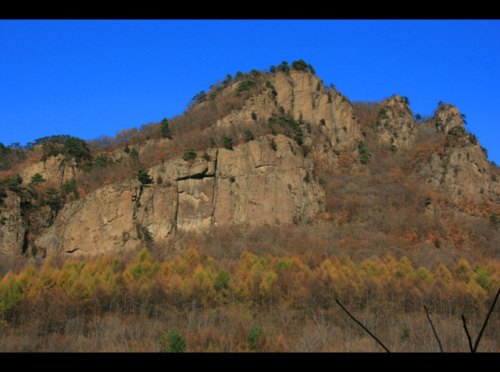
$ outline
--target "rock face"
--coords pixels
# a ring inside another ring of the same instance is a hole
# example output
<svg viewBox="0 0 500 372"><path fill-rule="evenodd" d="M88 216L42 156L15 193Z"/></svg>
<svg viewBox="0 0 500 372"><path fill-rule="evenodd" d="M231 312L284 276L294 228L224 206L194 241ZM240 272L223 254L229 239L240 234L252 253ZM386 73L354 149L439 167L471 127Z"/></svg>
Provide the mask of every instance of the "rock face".
<svg viewBox="0 0 500 372"><path fill-rule="evenodd" d="M303 155L302 150L295 142L284 136L267 136L258 141L252 141L243 146L237 146L234 151L223 149L218 152L215 192L217 196L214 210L213 221L214 226L228 226L232 224L245 225L265 224L270 225L277 225L297 222L301 220L313 219L316 214L322 211L324 202L324 192L314 179L312 166Z"/></svg>
<svg viewBox="0 0 500 372"><path fill-rule="evenodd" d="M477 200L488 198L495 200L500 191L500 184L497 179L491 176L490 168L492 165L487 161L487 157L477 140L474 136L466 132L463 120L457 108L452 105L446 105L438 109L434 118L434 124L437 130L446 135L444 147L440 153L435 152L430 154L426 165L420 170L420 174L424 176L427 183L437 190L445 191L452 200L458 200L464 197L470 200Z"/></svg>
<svg viewBox="0 0 500 372"><path fill-rule="evenodd" d="M13 192L7 191L7 197L2 200L6 207L6 208L0 211L0 254L12 256L22 253L25 238L26 228L21 215L21 209L20 207L21 201L20 197Z"/></svg>
<svg viewBox="0 0 500 372"><path fill-rule="evenodd" d="M358 121L354 116L352 103L340 93L332 89L327 90L324 86L322 80L315 75L292 70L289 74L277 73L269 78L270 87L248 100L243 108L219 119L214 127L238 133L255 124L254 114L261 122L265 122L272 117L276 118L282 116L290 117L304 124L304 145L321 152L326 147L330 154L324 157L324 161L334 168L337 164L336 156L332 156L332 148L351 152L356 150L358 142L362 137L361 128Z"/></svg>
<svg viewBox="0 0 500 372"><path fill-rule="evenodd" d="M134 205L132 198L137 182L128 181L122 183L106 186L100 189L84 198L79 199L69 204L64 208L50 228L35 241L36 249L44 251L49 255L65 252L69 253L76 252L86 252L96 254L132 247L139 241L128 238L137 236L133 223Z"/></svg>
<svg viewBox="0 0 500 372"><path fill-rule="evenodd" d="M397 95L396 94L383 102L378 114L377 122L375 124L375 129L379 142L384 143L387 147L394 146L393 148L399 150L407 149L413 144L414 140L415 134L418 129L411 111L405 102L403 97Z"/></svg>
<svg viewBox="0 0 500 372"><path fill-rule="evenodd" d="M76 165L75 161L72 159L67 159L61 154L49 157L44 161L33 164L25 168L20 174L20 175L23 180L23 185L27 185L30 181L32 176L38 173L48 182L55 185L60 185L66 181L77 178L80 172Z"/></svg>
<svg viewBox="0 0 500 372"><path fill-rule="evenodd" d="M148 170L154 181L152 185L143 185L138 181L129 181L107 186L65 207L52 226L35 241L36 246L50 254L66 253L78 253L95 254L137 247L141 242L151 239L157 244L168 243L177 230L207 231L214 227L228 227L234 224L250 226L290 224L312 219L324 209L324 192L314 178L314 172L299 146L291 139L282 135L262 137L231 149L214 149L192 161L177 158Z"/></svg>

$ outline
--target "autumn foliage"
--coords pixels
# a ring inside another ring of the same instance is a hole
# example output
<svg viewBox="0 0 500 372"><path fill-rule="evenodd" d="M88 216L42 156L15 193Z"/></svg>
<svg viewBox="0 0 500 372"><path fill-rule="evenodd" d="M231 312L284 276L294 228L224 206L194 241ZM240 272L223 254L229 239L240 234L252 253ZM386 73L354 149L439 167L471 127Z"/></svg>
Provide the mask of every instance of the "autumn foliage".
<svg viewBox="0 0 500 372"><path fill-rule="evenodd" d="M157 260L144 248L133 257L116 257L102 256L90 259L47 260L40 264L30 263L23 267L13 266L3 273L0 283L1 350L9 351L162 351L160 341L170 332L176 332L185 340L185 351L379 351L348 320L335 303L336 298L378 331L392 349L403 351L435 351L430 328L424 325L423 305L431 310L449 351L466 351L466 339L454 330L460 323L460 316L464 314L477 326L487 310L500 283L500 261L492 261L487 265L460 260L448 266L438 262L432 267L417 266L406 257L397 258L391 254L355 262L347 256L301 255L269 255L262 257L246 251L234 259L217 260L194 249ZM484 342L484 351L499 351L499 320L497 316L491 323Z"/></svg>

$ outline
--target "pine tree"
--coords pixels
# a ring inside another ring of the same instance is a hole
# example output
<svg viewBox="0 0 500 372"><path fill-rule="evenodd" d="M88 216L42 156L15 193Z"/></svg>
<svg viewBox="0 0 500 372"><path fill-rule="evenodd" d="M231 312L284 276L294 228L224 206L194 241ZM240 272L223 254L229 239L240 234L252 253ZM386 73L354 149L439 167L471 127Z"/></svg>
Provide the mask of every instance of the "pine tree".
<svg viewBox="0 0 500 372"><path fill-rule="evenodd" d="M164 351L172 353L179 352L184 352L186 347L185 339L176 331L172 331L165 335L164 335L160 341L160 343L163 347Z"/></svg>
<svg viewBox="0 0 500 372"><path fill-rule="evenodd" d="M165 117L161 122L161 134L163 138L165 138L172 139L171 132L169 127L169 123L167 119Z"/></svg>
<svg viewBox="0 0 500 372"><path fill-rule="evenodd" d="M147 171L143 169L139 169L137 176L142 185L146 185L154 183L152 178L148 173Z"/></svg>

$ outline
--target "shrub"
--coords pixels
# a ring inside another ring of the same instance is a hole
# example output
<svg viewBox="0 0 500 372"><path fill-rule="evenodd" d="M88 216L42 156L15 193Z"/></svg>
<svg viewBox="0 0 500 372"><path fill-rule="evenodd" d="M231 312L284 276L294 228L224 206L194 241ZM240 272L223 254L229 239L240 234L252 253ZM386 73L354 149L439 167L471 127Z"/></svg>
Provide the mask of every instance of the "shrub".
<svg viewBox="0 0 500 372"><path fill-rule="evenodd" d="M195 150L192 148L187 148L183 155L183 159L187 161L190 160L194 160L196 157L197 156Z"/></svg>
<svg viewBox="0 0 500 372"><path fill-rule="evenodd" d="M464 127L458 125L453 127L449 130L448 134L453 135L465 134L465 132L466 132Z"/></svg>
<svg viewBox="0 0 500 372"><path fill-rule="evenodd" d="M248 339L250 350L255 351L262 351L263 347L265 343L266 339L263 327L259 326L255 326L257 327L253 327L249 330Z"/></svg>
<svg viewBox="0 0 500 372"><path fill-rule="evenodd" d="M224 137L223 141L224 143L224 147L227 149L232 150L233 148L233 142L231 137Z"/></svg>
<svg viewBox="0 0 500 372"><path fill-rule="evenodd" d="M244 80L246 81L242 81L238 86L236 90L239 93L243 91L247 90L255 86L256 86L256 82L252 80Z"/></svg>
<svg viewBox="0 0 500 372"><path fill-rule="evenodd" d="M153 240L152 235L148 228L146 227L138 227L137 231L138 233L138 237L141 241L146 242L152 241Z"/></svg>
<svg viewBox="0 0 500 372"><path fill-rule="evenodd" d="M253 131L247 130L245 130L243 134L243 135L245 142L248 142L254 140L254 136L252 132Z"/></svg>

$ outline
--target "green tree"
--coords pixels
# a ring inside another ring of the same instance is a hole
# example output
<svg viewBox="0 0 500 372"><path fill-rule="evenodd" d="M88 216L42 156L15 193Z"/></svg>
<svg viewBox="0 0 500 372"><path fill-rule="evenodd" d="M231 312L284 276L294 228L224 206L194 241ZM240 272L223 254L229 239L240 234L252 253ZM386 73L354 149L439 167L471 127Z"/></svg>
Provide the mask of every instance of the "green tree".
<svg viewBox="0 0 500 372"><path fill-rule="evenodd" d="M233 148L233 141L231 137L229 137L225 136L223 139L224 145L226 149L232 150Z"/></svg>
<svg viewBox="0 0 500 372"><path fill-rule="evenodd" d="M132 159L138 159L139 155L138 151L134 148L135 149L130 150L129 155Z"/></svg>
<svg viewBox="0 0 500 372"><path fill-rule="evenodd" d="M256 82L252 80L244 80L246 81L242 81L238 86L236 90L239 93L243 91L251 88L255 86L256 86Z"/></svg>
<svg viewBox="0 0 500 372"><path fill-rule="evenodd" d="M368 149L366 147L363 141L359 141L358 146L358 150L360 154L361 157L360 160L362 164L367 164L369 161L372 155Z"/></svg>
<svg viewBox="0 0 500 372"><path fill-rule="evenodd" d="M161 122L161 134L163 138L165 138L172 139L170 127L169 129L169 123L167 119L165 117Z"/></svg>
<svg viewBox="0 0 500 372"><path fill-rule="evenodd" d="M282 62L279 66L278 64L278 69L287 74L290 72L290 66L289 66L287 61L282 61Z"/></svg>
<svg viewBox="0 0 500 372"><path fill-rule="evenodd" d="M72 192L76 200L80 197L79 196L78 190L76 185L76 181L73 177L71 180L66 180L61 186L61 193L64 197Z"/></svg>
<svg viewBox="0 0 500 372"><path fill-rule="evenodd" d="M19 174L16 174L15 178L6 178L0 181L0 189L4 190L6 188L16 193L20 193L23 189L21 185L23 181Z"/></svg>
<svg viewBox="0 0 500 372"><path fill-rule="evenodd" d="M2 282L2 285L0 289L0 312L5 318L13 308L14 309L21 299L22 295L21 288L14 275L10 271Z"/></svg>
<svg viewBox="0 0 500 372"><path fill-rule="evenodd" d="M166 352L173 353L185 352L186 346L185 340L179 333L175 331L171 331L160 339L160 344L162 348L162 351Z"/></svg>
<svg viewBox="0 0 500 372"><path fill-rule="evenodd" d="M141 241L146 242L152 241L153 239L152 235L148 228L144 226L145 227L138 227L137 229L138 237Z"/></svg>
<svg viewBox="0 0 500 372"><path fill-rule="evenodd" d="M85 140L74 137L68 137L64 142L64 147L63 151L65 155L74 159L79 164L83 163L83 162L91 159L90 148L88 144Z"/></svg>
<svg viewBox="0 0 500 372"><path fill-rule="evenodd" d="M222 269L216 277L214 283L214 287L218 290L222 289L226 289L229 287L229 283L231 278L230 273L226 270Z"/></svg>
<svg viewBox="0 0 500 372"><path fill-rule="evenodd" d="M55 212L62 208L63 203L61 198L57 190L53 187L50 187L46 190L47 196L45 201L47 205L49 205L52 211Z"/></svg>
<svg viewBox="0 0 500 372"><path fill-rule="evenodd" d="M31 180L29 184L27 185L30 187L35 187L39 185L41 183L46 181L41 174L37 173L31 177Z"/></svg>
<svg viewBox="0 0 500 372"><path fill-rule="evenodd" d="M194 160L196 157L197 156L195 150L192 148L187 148L183 155L183 159L187 161L190 160Z"/></svg>
<svg viewBox="0 0 500 372"><path fill-rule="evenodd" d="M146 185L154 183L152 178L148 173L147 171L143 169L139 169L138 173L137 174L138 179L141 183L142 185Z"/></svg>
<svg viewBox="0 0 500 372"><path fill-rule="evenodd" d="M106 156L97 156L93 159L92 166L99 169L108 166L109 162L109 161Z"/></svg>
<svg viewBox="0 0 500 372"><path fill-rule="evenodd" d="M248 335L248 343L249 341L250 350L259 352L264 350L264 347L266 343L266 335L263 327L259 326L254 327L250 328Z"/></svg>

